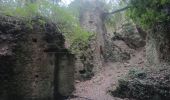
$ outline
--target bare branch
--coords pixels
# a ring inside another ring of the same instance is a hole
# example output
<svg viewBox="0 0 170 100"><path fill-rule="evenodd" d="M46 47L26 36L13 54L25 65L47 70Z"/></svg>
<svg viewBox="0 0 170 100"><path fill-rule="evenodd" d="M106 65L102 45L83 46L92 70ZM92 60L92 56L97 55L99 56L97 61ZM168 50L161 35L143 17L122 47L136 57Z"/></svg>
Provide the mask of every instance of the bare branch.
<svg viewBox="0 0 170 100"><path fill-rule="evenodd" d="M113 11L109 13L105 13L108 15L109 14L114 14L128 9L129 8L131 7L127 6L126 7L116 10Z"/></svg>

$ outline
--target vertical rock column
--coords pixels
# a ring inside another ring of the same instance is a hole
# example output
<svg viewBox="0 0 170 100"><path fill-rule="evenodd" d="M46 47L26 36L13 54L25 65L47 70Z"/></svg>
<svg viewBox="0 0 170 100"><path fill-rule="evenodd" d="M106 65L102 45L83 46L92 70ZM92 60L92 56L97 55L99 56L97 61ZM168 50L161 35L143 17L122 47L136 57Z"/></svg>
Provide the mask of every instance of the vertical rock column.
<svg viewBox="0 0 170 100"><path fill-rule="evenodd" d="M88 63L92 63L93 66L92 71L95 73L99 71L101 69L103 61L103 57L102 55L105 45L105 34L106 32L105 27L104 25L102 16L103 12L102 8L99 7L100 2L90 1L84 1L83 7L81 11L80 18L80 23L83 28L87 31L93 33L95 34L93 35L95 35L91 41L90 46L91 51L93 52L92 55L88 55L91 56L92 56L93 59L89 60L90 62Z"/></svg>

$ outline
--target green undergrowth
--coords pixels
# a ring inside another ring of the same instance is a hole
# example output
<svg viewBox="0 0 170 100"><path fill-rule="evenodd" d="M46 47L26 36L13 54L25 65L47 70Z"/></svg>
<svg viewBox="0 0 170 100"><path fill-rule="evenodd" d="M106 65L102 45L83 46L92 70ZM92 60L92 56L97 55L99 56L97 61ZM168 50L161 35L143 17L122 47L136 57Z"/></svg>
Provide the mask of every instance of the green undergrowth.
<svg viewBox="0 0 170 100"><path fill-rule="evenodd" d="M129 14L127 15L131 17L129 18L132 18L135 22L139 24L145 28L150 28L154 26L156 24L168 22L170 21L169 10L170 0L143 0L145 1L141 0L130 0L129 4L130 8L130 9L127 14Z"/></svg>
<svg viewBox="0 0 170 100"><path fill-rule="evenodd" d="M47 19L51 22L56 24L57 29L59 32L64 34L66 40L70 45L74 45L74 48L69 47L72 52L76 53L79 51L81 51L79 47L80 46L76 44L76 42L79 43L86 45L86 43L88 43L89 38L92 34L86 31L80 27L78 17L79 16L75 14L75 12L79 13L76 11L75 10L73 14L73 9L71 9L68 7L64 7L49 1L50 0L39 0L32 2L27 1L23 0L24 1L16 0L10 0L6 1L0 1L0 14L11 16L15 17L20 18L26 21L28 26L31 28L33 28L34 23L33 19L38 20L39 24L45 25L47 22L46 18ZM44 17L44 19L43 18L38 19L39 15L40 17ZM75 46L76 45L78 46Z"/></svg>

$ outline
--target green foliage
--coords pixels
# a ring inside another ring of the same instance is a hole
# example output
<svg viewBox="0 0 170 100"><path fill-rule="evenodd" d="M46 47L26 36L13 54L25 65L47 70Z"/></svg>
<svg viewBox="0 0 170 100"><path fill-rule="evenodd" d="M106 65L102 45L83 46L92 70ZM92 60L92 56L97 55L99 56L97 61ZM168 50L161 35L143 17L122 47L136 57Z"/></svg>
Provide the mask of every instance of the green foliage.
<svg viewBox="0 0 170 100"><path fill-rule="evenodd" d="M89 40L90 38L93 34L88 32L84 30L79 26L78 25L74 31L73 29L73 33L69 34L71 33L66 33L66 35L65 35L68 40L70 43L71 44L70 49L71 50L74 52L72 53L81 54L83 53L83 49L89 44Z"/></svg>
<svg viewBox="0 0 170 100"><path fill-rule="evenodd" d="M129 17L127 17L125 11L121 11L123 12L118 12L112 15L107 16L106 21L105 19L107 26L112 27L113 30L116 31L120 29L125 22L128 23L130 21L131 21ZM125 3L126 2L122 0L118 1L114 1L110 0L109 4L107 4L111 6L110 10L111 9L110 13L111 12L112 12L125 7L126 6L128 5Z"/></svg>
<svg viewBox="0 0 170 100"><path fill-rule="evenodd" d="M170 4L170 0L130 0L129 4L131 8L130 9L128 13L128 14L135 22L140 24L144 27L146 28L151 27L155 24L158 23L166 22L170 21L168 13L167 14L165 6Z"/></svg>
<svg viewBox="0 0 170 100"><path fill-rule="evenodd" d="M130 69L128 75L129 77L133 79L134 78L138 78L142 79L146 77L146 72L144 70L138 69L132 68L134 69Z"/></svg>
<svg viewBox="0 0 170 100"><path fill-rule="evenodd" d="M63 33L70 45L74 47L70 49L74 52L81 51L79 45L76 43L80 43L82 45L80 46L87 44L88 40L88 39L91 35L91 33L89 33L84 30L80 27L78 18L79 16L79 11L78 9L81 5L77 3L72 3L72 7L62 7L56 3L52 2L49 0L36 0L33 2L32 2L28 0L9 0L7 1L3 0L5 1L0 1L0 13L11 16L22 18L28 22L27 25L28 27L32 29L33 27L34 21L33 23L32 18L36 18L37 16L41 16L45 18L45 19L49 19L52 22L56 23L58 28L61 33ZM45 25L46 21L42 19L39 19L38 22L43 25Z"/></svg>
<svg viewBox="0 0 170 100"><path fill-rule="evenodd" d="M120 13L117 13L112 16L108 16L108 18L106 20L106 24L111 27L113 27L116 32L117 29L119 25L120 27L120 23L121 25L124 20L122 19L125 18L124 13L118 12Z"/></svg>

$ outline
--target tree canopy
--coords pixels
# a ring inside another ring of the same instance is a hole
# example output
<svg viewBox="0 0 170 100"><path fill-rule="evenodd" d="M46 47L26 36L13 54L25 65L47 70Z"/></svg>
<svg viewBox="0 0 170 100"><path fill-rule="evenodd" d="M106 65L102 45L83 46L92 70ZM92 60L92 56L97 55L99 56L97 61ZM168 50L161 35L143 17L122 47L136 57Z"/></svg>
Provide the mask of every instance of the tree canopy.
<svg viewBox="0 0 170 100"><path fill-rule="evenodd" d="M128 2L129 7L130 5L130 9L128 13L128 14L135 22L140 24L142 26L146 27L150 27L157 23L166 22L170 21L170 13L168 4L170 4L170 0L144 0L146 1L140 0L127 0Z"/></svg>

